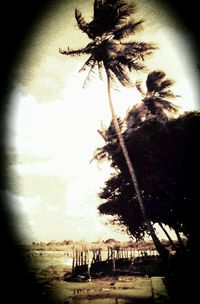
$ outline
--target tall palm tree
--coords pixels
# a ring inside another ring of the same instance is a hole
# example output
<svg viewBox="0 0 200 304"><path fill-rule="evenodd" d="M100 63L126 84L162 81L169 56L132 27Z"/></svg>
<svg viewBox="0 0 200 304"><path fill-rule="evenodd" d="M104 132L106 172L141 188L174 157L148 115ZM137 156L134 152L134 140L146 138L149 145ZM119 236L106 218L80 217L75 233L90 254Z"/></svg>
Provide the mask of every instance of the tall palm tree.
<svg viewBox="0 0 200 304"><path fill-rule="evenodd" d="M132 109L128 114L127 118L128 130L135 129L133 128L138 126L142 121L150 119L157 119L161 122L166 122L171 116L173 117L177 115L180 109L181 108L171 102L171 100L179 96L174 94L171 88L175 81L168 79L165 72L158 70L152 72L148 74L146 81L146 91L143 90L141 85L142 85L141 81L136 81L136 86L140 93L142 94L143 98L141 103L135 105Z"/></svg>
<svg viewBox="0 0 200 304"><path fill-rule="evenodd" d="M123 38L125 38L136 32L144 21L142 20L136 21L130 17L136 10L135 4L128 4L123 0L94 0L94 9L93 20L87 24L80 11L75 10L75 16L78 26L92 41L84 48L77 50L71 50L68 48L67 50L59 49L60 53L73 56L74 55L87 54L90 56L83 66L80 71L85 70L88 66L90 69L85 82L86 83L90 78L91 72L93 72L97 66L101 77L103 68L106 73L107 83L108 99L113 121L119 140L120 145L124 155L138 199L142 214L157 248L160 254L163 255L166 253L155 234L153 227L148 219L139 188L135 172L128 153L113 106L111 92L111 84L112 80L117 79L124 86L132 86L132 82L129 77L128 70L142 70L144 67L143 61L145 56L151 54L156 47L152 43L136 42L124 42Z"/></svg>

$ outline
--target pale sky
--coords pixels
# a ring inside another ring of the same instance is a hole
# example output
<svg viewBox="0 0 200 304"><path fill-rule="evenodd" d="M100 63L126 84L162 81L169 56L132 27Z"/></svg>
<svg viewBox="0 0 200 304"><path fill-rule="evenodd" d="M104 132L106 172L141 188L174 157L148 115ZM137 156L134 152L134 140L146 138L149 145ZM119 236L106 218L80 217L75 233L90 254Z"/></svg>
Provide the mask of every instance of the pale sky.
<svg viewBox="0 0 200 304"><path fill-rule="evenodd" d="M90 40L77 28L74 16L74 8L79 8L88 19L92 14L92 1L77 1L57 1L41 18L33 28L31 33L27 40L26 48L21 51L21 55L16 65L15 80L15 89L11 92L8 125L9 130L8 151L15 151L16 161L9 168L12 181L12 188L5 193L9 199L9 208L16 218L15 229L19 231L20 238L27 242L71 239L91 241L113 238L124 241L128 239L127 234L117 231L114 227L106 225L107 217L99 217L97 207L101 202L97 194L110 175L111 170L108 162L100 165L90 161L96 148L105 144L96 131L102 122L108 127L111 117L106 92L106 82L99 81L96 75L86 88L82 88L86 73L77 73L88 56L70 57L60 55L57 49L69 46L74 49L85 46ZM137 34L136 40L156 42L159 48L151 58L146 61L150 72L154 69L163 69L169 77L176 81L175 92L182 96L176 101L185 109L198 109L197 101L198 91L198 78L196 64L193 52L192 34L183 30L172 17L170 13L166 14L163 7L154 6L154 1L138 1L138 15L147 21L143 24L145 29ZM113 93L113 99L118 114L124 117L128 108L140 100L139 94L133 89L121 89ZM145 75L141 73L134 73L135 79L145 79Z"/></svg>

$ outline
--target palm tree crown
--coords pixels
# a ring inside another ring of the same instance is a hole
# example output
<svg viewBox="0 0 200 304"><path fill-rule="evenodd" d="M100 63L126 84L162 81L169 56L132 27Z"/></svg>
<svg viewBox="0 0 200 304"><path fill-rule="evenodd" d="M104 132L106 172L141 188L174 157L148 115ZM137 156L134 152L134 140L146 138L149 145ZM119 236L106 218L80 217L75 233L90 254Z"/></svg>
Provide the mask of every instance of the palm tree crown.
<svg viewBox="0 0 200 304"><path fill-rule="evenodd" d="M79 27L82 31L88 35L88 37L94 40L95 38L103 35L103 34L108 36L109 32L116 37L120 37L124 36L126 31L134 32L139 25L144 21L141 20L136 23L133 19L127 24L126 22L128 17L135 12L136 8L135 4L128 4L122 0L104 0L106 1L99 0L94 1L94 6L93 19L91 22L87 23L79 10L75 9L75 17L77 21Z"/></svg>
<svg viewBox="0 0 200 304"><path fill-rule="evenodd" d="M124 87L133 85L127 73L127 68L129 71L134 70L140 70L144 68L144 56L151 54L154 49L156 49L155 45L150 43L138 42L125 42L123 39L136 32L139 28L143 21L143 20L136 21L130 18L131 14L135 13L136 9L135 4L128 4L122 0L96 0L94 3L94 13L92 22L87 23L79 10L75 9L75 16L78 26L92 41L84 48L77 50L71 50L68 48L67 50L59 49L60 53L73 56L74 55L89 54L90 56L81 69L81 71L86 69L88 66L90 69L86 81L90 79L90 73L97 67L98 67L100 78L104 67L108 76L112 78L116 77Z"/></svg>
<svg viewBox="0 0 200 304"><path fill-rule="evenodd" d="M137 126L143 121L149 119L157 119L161 121L165 121L169 119L169 115L177 115L178 111L179 111L179 107L171 102L170 100L180 96L174 94L171 89L171 87L174 83L174 81L170 79L166 78L165 72L161 71L154 71L149 73L146 80L146 92L144 92L141 86L141 82L139 81L136 82L136 86L142 95L143 96L142 103L134 105L133 109L129 113L127 117L128 128L133 128L131 127Z"/></svg>

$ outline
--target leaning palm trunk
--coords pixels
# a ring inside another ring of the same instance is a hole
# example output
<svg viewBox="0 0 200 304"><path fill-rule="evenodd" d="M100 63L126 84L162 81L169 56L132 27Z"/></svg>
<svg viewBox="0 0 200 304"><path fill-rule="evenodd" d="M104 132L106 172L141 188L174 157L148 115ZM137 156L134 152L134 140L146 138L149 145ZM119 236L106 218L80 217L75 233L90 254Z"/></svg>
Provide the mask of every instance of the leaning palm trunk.
<svg viewBox="0 0 200 304"><path fill-rule="evenodd" d="M184 248L184 244L182 240L178 230L175 228L174 230L178 240L180 248L183 249Z"/></svg>
<svg viewBox="0 0 200 304"><path fill-rule="evenodd" d="M174 250L177 250L177 248L175 244L167 231L161 222L158 222L159 225L167 237L171 245Z"/></svg>
<svg viewBox="0 0 200 304"><path fill-rule="evenodd" d="M163 245L157 237L154 230L152 225L147 215L143 200L140 192L136 175L132 163L130 159L129 154L124 141L118 121L116 116L115 113L112 101L111 90L111 78L109 74L109 71L105 71L107 72L107 80L108 98L109 104L111 111L113 124L114 124L121 148L128 168L134 188L136 192L136 194L141 211L144 220L147 226L153 241L157 250L162 258L164 258L168 257L169 252L168 251Z"/></svg>

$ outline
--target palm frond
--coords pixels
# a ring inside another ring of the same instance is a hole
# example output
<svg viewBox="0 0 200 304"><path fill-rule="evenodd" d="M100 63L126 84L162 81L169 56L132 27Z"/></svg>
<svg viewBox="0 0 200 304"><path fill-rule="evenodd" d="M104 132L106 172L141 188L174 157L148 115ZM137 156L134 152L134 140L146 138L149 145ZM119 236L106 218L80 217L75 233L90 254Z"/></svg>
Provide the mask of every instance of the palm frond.
<svg viewBox="0 0 200 304"><path fill-rule="evenodd" d="M118 1L117 0L118 4L116 11L117 21L116 26L120 26L125 23L128 17L136 12L136 4L134 3L129 4L124 1Z"/></svg>
<svg viewBox="0 0 200 304"><path fill-rule="evenodd" d="M178 107L174 104L173 103L168 101L169 100L159 99L160 98L156 99L155 104L156 106L169 111L177 113L175 112L178 112Z"/></svg>
<svg viewBox="0 0 200 304"><path fill-rule="evenodd" d="M125 1L121 0L106 0L102 1L98 0L94 2L94 15L93 19L89 24L89 29L93 36L93 38L98 36L102 36L104 33L112 31L116 28L118 28L126 24L127 22L127 18L132 14L135 12L135 4L127 4Z"/></svg>
<svg viewBox="0 0 200 304"><path fill-rule="evenodd" d="M122 0L105 0L103 1L103 5L102 7L104 11L105 14L106 10L108 13L108 11L114 15L116 19L129 17L130 15L135 13L136 9L136 4L134 3L127 3L126 1Z"/></svg>
<svg viewBox="0 0 200 304"><path fill-rule="evenodd" d="M59 51L61 54L73 56L84 54L90 54L91 52L91 47L90 49L89 45L85 48L84 48L76 50L71 49L67 48L67 50L65 49L59 48Z"/></svg>
<svg viewBox="0 0 200 304"><path fill-rule="evenodd" d="M134 42L134 49L140 53L141 54L146 55L150 50L150 52L155 50L158 49L157 45L153 44L155 43L138 42Z"/></svg>
<svg viewBox="0 0 200 304"><path fill-rule="evenodd" d="M104 77L103 76L104 69L103 62L102 61L98 61L98 69L100 81L101 79L103 82Z"/></svg>
<svg viewBox="0 0 200 304"><path fill-rule="evenodd" d="M131 61L127 63L127 68L128 66L129 71L135 71L133 70L138 71L144 70L145 66L145 65L140 62L135 60L136 61Z"/></svg>
<svg viewBox="0 0 200 304"><path fill-rule="evenodd" d="M87 84L91 79L91 74L94 73L95 73L95 66L97 62L94 60L93 61L90 65L87 66L90 66L90 69L84 82L83 87L84 88L85 88Z"/></svg>
<svg viewBox="0 0 200 304"><path fill-rule="evenodd" d="M131 80L128 75L127 71L125 70L125 66L121 65L120 66L120 62L118 62L118 60L108 63L110 64L106 66L106 69L111 71L121 84L126 87L132 87L133 85Z"/></svg>
<svg viewBox="0 0 200 304"><path fill-rule="evenodd" d="M94 13L93 14L94 18L97 18L99 15L102 9L103 5L102 0L95 0L94 3Z"/></svg>
<svg viewBox="0 0 200 304"><path fill-rule="evenodd" d="M121 64L125 66L130 70L128 71L137 70L143 70L145 67L144 63L143 65L144 57L151 54L153 49L154 49L154 46L150 44L134 43L122 43L123 48L119 49L120 50L116 56L115 59L116 60Z"/></svg>
<svg viewBox="0 0 200 304"><path fill-rule="evenodd" d="M87 23L82 15L82 13L77 9L75 9L75 18L77 22L78 26L83 32L87 34L89 38L92 38L93 37L89 29L89 24Z"/></svg>
<svg viewBox="0 0 200 304"><path fill-rule="evenodd" d="M164 80L162 83L161 81L160 87L160 91L162 91L170 87L174 84L175 84L175 81L170 79L168 79Z"/></svg>
<svg viewBox="0 0 200 304"><path fill-rule="evenodd" d="M137 22L132 21L126 24L120 28L119 28L114 31L113 30L114 39L119 39L119 40L123 38L125 38L132 34L133 34L140 28L142 23L145 22L142 20L140 20Z"/></svg>
<svg viewBox="0 0 200 304"><path fill-rule="evenodd" d="M153 72L149 73L147 79L151 80L152 82L154 81L158 81L158 80L160 81L164 78L166 77L166 73L164 71L158 70L154 70L156 71L151 71Z"/></svg>
<svg viewBox="0 0 200 304"><path fill-rule="evenodd" d="M157 49L157 47L155 44L151 43L135 42L136 41L132 42L124 42L120 44L124 46L123 56L135 57L142 56L142 57L146 55L150 55L152 52L153 51Z"/></svg>
<svg viewBox="0 0 200 304"><path fill-rule="evenodd" d="M87 67L91 67L93 64L95 60L93 55L91 55L88 60L87 60L79 71L80 72L85 71Z"/></svg>
<svg viewBox="0 0 200 304"><path fill-rule="evenodd" d="M159 97L164 98L169 98L173 99L181 96L179 95L174 94L171 90L166 90L168 91L162 91L158 93L159 95Z"/></svg>
<svg viewBox="0 0 200 304"><path fill-rule="evenodd" d="M113 139L117 139L118 138L117 133L113 122L112 120L107 130L105 130L105 134L107 138L107 142L109 142L113 140ZM119 123L120 130L122 130L124 120L123 122L120 117L117 117L118 125Z"/></svg>
<svg viewBox="0 0 200 304"><path fill-rule="evenodd" d="M141 118L145 109L145 108L144 104L139 105L137 104L132 107L132 108L128 113L126 118L127 128L126 132L129 133L130 129L132 129L136 126L139 126L140 121L141 123Z"/></svg>
<svg viewBox="0 0 200 304"><path fill-rule="evenodd" d="M106 151L102 148L97 148L97 150L95 152L91 161L95 161L94 160L98 161L98 162L106 159L108 155L107 152L108 151Z"/></svg>
<svg viewBox="0 0 200 304"><path fill-rule="evenodd" d="M137 90L143 95L144 95L144 92L142 88L142 81L141 80L137 80L135 84Z"/></svg>
<svg viewBox="0 0 200 304"><path fill-rule="evenodd" d="M159 87L160 87L160 83L166 76L166 74L162 71L154 71L150 73L149 73L147 77L146 84L148 92L158 91Z"/></svg>

